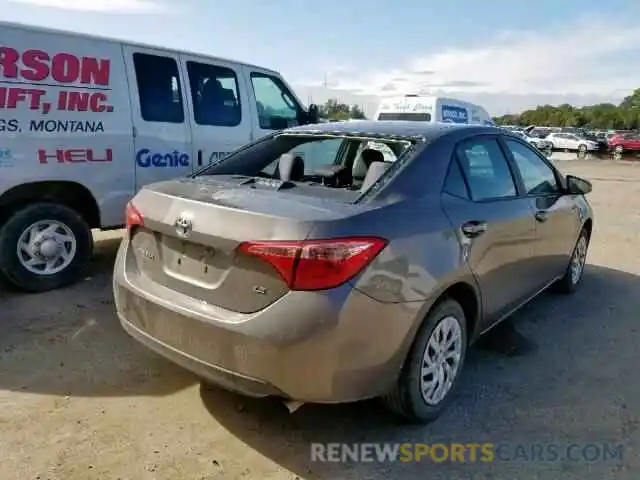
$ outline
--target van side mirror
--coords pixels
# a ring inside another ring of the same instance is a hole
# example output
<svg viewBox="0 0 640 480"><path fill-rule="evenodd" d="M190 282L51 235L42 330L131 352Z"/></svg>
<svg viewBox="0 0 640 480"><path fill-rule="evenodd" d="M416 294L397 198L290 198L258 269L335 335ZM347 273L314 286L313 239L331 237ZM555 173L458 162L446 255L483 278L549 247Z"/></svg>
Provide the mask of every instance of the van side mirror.
<svg viewBox="0 0 640 480"><path fill-rule="evenodd" d="M566 175L567 193L574 195L586 195L592 191L592 184L588 181L576 176L572 175Z"/></svg>

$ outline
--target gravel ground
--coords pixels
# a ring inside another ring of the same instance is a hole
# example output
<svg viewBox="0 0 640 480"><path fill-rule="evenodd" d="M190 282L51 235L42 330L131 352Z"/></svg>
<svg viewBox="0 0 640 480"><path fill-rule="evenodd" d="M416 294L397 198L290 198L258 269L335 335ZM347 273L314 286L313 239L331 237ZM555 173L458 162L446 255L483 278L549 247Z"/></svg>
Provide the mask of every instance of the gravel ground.
<svg viewBox="0 0 640 480"><path fill-rule="evenodd" d="M267 479L412 479L637 479L640 474L640 396L639 367L640 255L636 254L640 238L640 166L614 162L560 161L561 169L593 180L594 190L590 197L596 212L596 227L582 290L572 298L546 294L514 316L511 322L471 352L456 401L442 418L427 427L401 424L375 402L338 406L304 406L292 415L277 401L252 401L219 390L202 388L193 376L140 347L122 331L115 316L110 289L110 271L120 234L97 234L98 253L89 278L70 289L28 296L0 289L0 479L113 480L153 480L262 478ZM513 461L474 462L358 463L323 463L310 461L310 442L393 442L456 443L504 442L525 447ZM623 445L622 458L554 461L532 456L530 447L547 443L591 445Z"/></svg>

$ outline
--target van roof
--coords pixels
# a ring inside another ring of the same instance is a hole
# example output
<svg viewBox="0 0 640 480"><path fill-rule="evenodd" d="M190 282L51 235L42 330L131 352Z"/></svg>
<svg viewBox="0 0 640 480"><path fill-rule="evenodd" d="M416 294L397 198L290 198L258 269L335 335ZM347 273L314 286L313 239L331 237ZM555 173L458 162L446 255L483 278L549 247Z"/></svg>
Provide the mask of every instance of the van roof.
<svg viewBox="0 0 640 480"><path fill-rule="evenodd" d="M152 49L163 50L169 53L180 54L189 54L208 58L225 62L230 62L267 71L280 76L280 72L258 65L236 60L215 56L202 52L182 50L168 48L158 45L153 45L121 39L109 37L70 31L15 22L0 21L0 30L7 28L17 28L29 30L36 32L69 36L81 38L86 38L103 41L120 43L129 46Z"/></svg>

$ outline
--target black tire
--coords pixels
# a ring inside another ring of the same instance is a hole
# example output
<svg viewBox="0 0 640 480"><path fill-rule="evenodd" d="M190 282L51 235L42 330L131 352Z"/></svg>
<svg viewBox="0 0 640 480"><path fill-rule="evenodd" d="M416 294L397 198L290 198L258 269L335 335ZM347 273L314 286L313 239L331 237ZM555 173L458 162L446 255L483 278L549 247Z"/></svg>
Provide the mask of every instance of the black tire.
<svg viewBox="0 0 640 480"><path fill-rule="evenodd" d="M587 147L584 145L580 145L578 149L577 154L578 158L582 159L586 157L587 155Z"/></svg>
<svg viewBox="0 0 640 480"><path fill-rule="evenodd" d="M382 399L387 408L413 422L426 423L434 420L442 414L453 398L464 364L467 348L467 337L466 320L463 309L456 301L445 299L437 304L426 317L420 328L393 390ZM436 327L445 317L453 317L457 320L461 330L461 350L460 361L451 387L444 397L435 405L428 404L423 397L420 385L421 370L424 354L430 338Z"/></svg>
<svg viewBox="0 0 640 480"><path fill-rule="evenodd" d="M0 270L11 284L23 291L35 293L52 290L75 282L81 277L91 257L93 250L93 241L90 228L81 216L73 210L63 205L45 202L32 204L20 210L11 216L0 229ZM76 242L76 252L70 264L59 272L49 275L34 274L22 265L16 252L19 238L28 227L41 220L55 220L67 226L74 235Z"/></svg>
<svg viewBox="0 0 640 480"><path fill-rule="evenodd" d="M583 228L577 241L571 256L571 258L563 277L554 284L553 289L555 292L563 294L571 294L577 291L582 281L584 273L584 263L577 279L574 277L572 268L574 259L578 251L581 242L586 241L584 259L586 265L586 258L590 241L589 232L584 228Z"/></svg>

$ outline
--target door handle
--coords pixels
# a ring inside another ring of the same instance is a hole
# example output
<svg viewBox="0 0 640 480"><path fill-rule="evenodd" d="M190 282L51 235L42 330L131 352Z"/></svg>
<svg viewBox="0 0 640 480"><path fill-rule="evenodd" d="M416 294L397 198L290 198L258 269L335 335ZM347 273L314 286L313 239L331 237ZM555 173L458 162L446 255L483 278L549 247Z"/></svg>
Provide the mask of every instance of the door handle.
<svg viewBox="0 0 640 480"><path fill-rule="evenodd" d="M479 221L469 221L461 226L461 230L464 235L470 238L476 237L487 231L489 225L485 222Z"/></svg>
<svg viewBox="0 0 640 480"><path fill-rule="evenodd" d="M197 157L197 164L198 166L202 166L202 157L203 159L202 151L200 150L198 150Z"/></svg>
<svg viewBox="0 0 640 480"><path fill-rule="evenodd" d="M540 211L536 211L535 216L536 220L540 222L544 222L548 220L548 212L543 210L538 210Z"/></svg>

